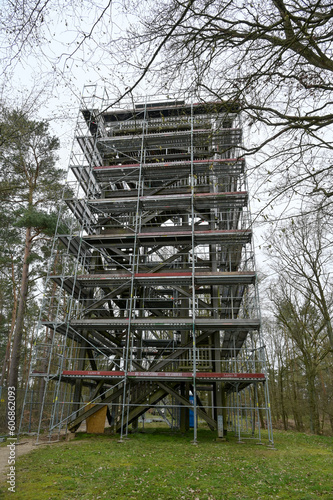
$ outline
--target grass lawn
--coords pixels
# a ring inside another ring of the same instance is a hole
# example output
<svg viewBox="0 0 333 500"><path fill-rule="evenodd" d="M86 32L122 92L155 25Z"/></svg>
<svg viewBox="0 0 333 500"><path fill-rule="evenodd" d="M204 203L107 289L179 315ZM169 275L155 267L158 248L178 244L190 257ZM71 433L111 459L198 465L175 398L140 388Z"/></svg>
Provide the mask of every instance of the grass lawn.
<svg viewBox="0 0 333 500"><path fill-rule="evenodd" d="M193 434L183 435L162 429L147 429L146 433L136 433L123 443L118 443L118 437L106 436L79 435L72 441L53 444L36 450L18 459L17 468L16 494L7 492L7 484L1 483L0 498L23 500L52 500L143 499L147 500L190 499L196 500L243 499L333 499L333 459L332 438L287 432L275 432L276 451L249 441L239 445L231 435L227 442L215 442L212 432L202 430L198 432L199 446L194 446L191 442Z"/></svg>

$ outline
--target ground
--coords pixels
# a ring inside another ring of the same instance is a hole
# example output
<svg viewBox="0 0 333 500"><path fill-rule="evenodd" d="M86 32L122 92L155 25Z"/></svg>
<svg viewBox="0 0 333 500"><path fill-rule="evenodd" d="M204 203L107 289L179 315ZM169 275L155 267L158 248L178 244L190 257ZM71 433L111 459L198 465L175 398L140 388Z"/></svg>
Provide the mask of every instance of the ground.
<svg viewBox="0 0 333 500"><path fill-rule="evenodd" d="M8 447L4 445L0 447L0 482L5 480L8 463ZM17 447L17 458L30 452L37 447L34 444L36 438L29 438L27 439L23 439L21 443Z"/></svg>
<svg viewBox="0 0 333 500"><path fill-rule="evenodd" d="M258 439L245 440L244 444L238 444L236 438L230 434L227 442L217 442L210 431L201 428L198 433L198 446L192 445L193 433L182 434L165 429L148 427L145 431L130 435L128 439L119 444L119 436L78 434L72 442L64 441L48 445L34 446L29 439L22 439L27 442L18 446L17 476L15 499L20 500L87 500L108 499L123 500L266 500L270 499L301 500L323 499L329 500L333 499L333 461L332 438L325 436L312 436L300 433L279 431L275 433L276 449L269 448L265 432L263 445L258 445ZM12 497L5 482L0 485L0 498L6 500Z"/></svg>

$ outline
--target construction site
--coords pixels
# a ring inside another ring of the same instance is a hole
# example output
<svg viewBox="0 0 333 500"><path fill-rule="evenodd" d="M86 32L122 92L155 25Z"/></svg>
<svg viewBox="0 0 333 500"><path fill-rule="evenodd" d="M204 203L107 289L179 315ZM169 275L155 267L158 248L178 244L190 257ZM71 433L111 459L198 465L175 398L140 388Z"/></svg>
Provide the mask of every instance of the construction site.
<svg viewBox="0 0 333 500"><path fill-rule="evenodd" d="M184 98L160 99L148 97L121 100L114 105L104 89L99 97L95 85L84 89L77 121L62 209L58 219L38 325L38 334L25 395L19 432L37 433L37 443L42 435L53 442L66 432L86 431L118 433L120 440L141 429L150 414L158 415L160 423L178 432L193 431L193 442L197 443L199 427L209 428L216 439L223 441L232 432L240 442L250 438L274 446L265 365L265 350L260 331L260 311L245 162L242 156L242 131L240 110L237 103Z"/></svg>

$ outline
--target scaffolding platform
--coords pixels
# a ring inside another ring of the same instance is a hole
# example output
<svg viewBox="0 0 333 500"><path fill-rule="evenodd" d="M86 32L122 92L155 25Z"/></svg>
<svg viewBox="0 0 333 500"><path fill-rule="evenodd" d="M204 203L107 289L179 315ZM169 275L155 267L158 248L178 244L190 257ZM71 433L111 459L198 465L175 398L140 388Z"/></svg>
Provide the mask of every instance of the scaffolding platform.
<svg viewBox="0 0 333 500"><path fill-rule="evenodd" d="M104 379L111 380L115 379L120 380L126 376L133 380L145 380L149 381L154 380L163 380L168 379L168 382L175 381L185 381L192 382L193 380L209 382L218 381L262 381L265 379L265 375L261 373L218 373L196 372L195 374L192 372L137 372L111 371L71 371L67 370L62 372L62 377L67 377L71 379L76 378L86 378L94 380Z"/></svg>

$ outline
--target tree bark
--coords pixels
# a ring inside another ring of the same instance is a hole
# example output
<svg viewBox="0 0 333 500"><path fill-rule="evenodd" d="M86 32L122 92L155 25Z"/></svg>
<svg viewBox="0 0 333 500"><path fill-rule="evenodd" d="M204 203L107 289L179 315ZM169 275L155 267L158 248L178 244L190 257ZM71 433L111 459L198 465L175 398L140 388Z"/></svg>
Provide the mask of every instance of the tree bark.
<svg viewBox="0 0 333 500"><path fill-rule="evenodd" d="M28 289L29 263L29 258L31 254L32 241L31 234L31 228L26 228L25 248L23 262L21 283L16 322L13 338L13 342L10 367L8 381L8 387L18 387L18 375L21 351L22 338L24 323L24 317L26 305Z"/></svg>
<svg viewBox="0 0 333 500"><path fill-rule="evenodd" d="M311 369L306 369L307 375L307 386L309 403L310 431L315 434L320 434L320 428L319 417L317 397L315 384L316 374L313 369L309 368Z"/></svg>
<svg viewBox="0 0 333 500"><path fill-rule="evenodd" d="M12 260L12 271L13 293L13 301L14 301L13 305L11 323L6 350L5 357L2 369L1 375L0 386L3 386L6 378L6 374L7 366L9 370L9 366L11 342L11 341L15 325L17 310L17 294L15 281L14 268L13 257Z"/></svg>

